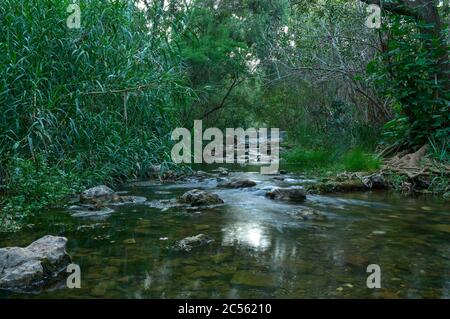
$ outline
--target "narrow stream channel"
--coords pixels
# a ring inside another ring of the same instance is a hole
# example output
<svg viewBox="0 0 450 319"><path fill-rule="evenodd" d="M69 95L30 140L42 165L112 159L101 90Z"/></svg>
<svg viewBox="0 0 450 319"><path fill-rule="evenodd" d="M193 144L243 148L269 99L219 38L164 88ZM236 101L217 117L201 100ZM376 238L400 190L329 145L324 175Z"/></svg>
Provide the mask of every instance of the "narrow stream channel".
<svg viewBox="0 0 450 319"><path fill-rule="evenodd" d="M13 246L24 246L47 234L64 236L69 239L68 250L74 262L80 265L82 273L82 289L66 289L63 283L50 290L32 294L0 292L0 298L215 298L427 298L450 298L450 215L448 203L435 198L412 198L384 192L337 194L326 196L310 195L303 204L289 204L266 199L264 189L274 186L290 186L304 183L300 175L289 175L282 181L254 172L234 172L232 176L252 179L258 183L256 187L245 189L219 189L215 178L164 184L155 181L130 184L121 190L133 195L145 196L148 200L144 204L115 207L115 212L101 217L80 218L71 216L67 210L61 209L43 212L34 218L32 228L16 234L0 234L0 247ZM217 194L225 201L225 205L196 212L168 206L162 200L173 199L193 188L204 189ZM215 241L187 252L174 250L171 246L177 241L202 232ZM309 206L326 214L327 220L317 222L296 219L290 212L298 206ZM378 264L381 268L381 289L369 289L366 285L366 269L369 264Z"/></svg>

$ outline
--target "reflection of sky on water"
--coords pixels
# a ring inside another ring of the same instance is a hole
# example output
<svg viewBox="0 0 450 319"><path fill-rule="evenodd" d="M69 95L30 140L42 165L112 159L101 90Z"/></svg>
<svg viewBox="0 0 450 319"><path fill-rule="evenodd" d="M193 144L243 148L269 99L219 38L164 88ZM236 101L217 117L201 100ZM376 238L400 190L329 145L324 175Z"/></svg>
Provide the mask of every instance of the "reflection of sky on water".
<svg viewBox="0 0 450 319"><path fill-rule="evenodd" d="M223 232L222 245L227 246L231 246L236 244L242 246L246 246L255 250L260 251L265 251L270 248L271 244L267 228L261 224L257 223L243 223L239 222L234 224L228 225L222 229Z"/></svg>

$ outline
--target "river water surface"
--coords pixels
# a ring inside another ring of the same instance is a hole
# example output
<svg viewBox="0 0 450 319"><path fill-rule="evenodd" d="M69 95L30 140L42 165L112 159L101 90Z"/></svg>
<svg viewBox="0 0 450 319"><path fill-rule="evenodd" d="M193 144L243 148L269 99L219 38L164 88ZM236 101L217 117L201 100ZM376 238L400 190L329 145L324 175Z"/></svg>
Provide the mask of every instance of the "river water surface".
<svg viewBox="0 0 450 319"><path fill-rule="evenodd" d="M215 178L162 184L156 181L133 183L121 189L133 195L146 196L147 202L139 205L114 207L115 212L105 216L85 218L73 217L66 208L42 212L32 220L33 226L17 234L0 234L0 247L13 246L24 246L47 234L64 236L68 238L68 250L74 262L82 267L81 289L67 289L63 282L52 289L32 294L0 292L0 298L432 298L450 298L450 215L448 203L435 198L413 198L382 192L355 193L326 195L310 195L303 204L288 204L264 198L265 189L272 186L288 186L305 183L298 175L288 175L281 181L253 172L238 172L230 175L256 180L258 186L247 189L219 189ZM172 199L195 187L217 193L226 203L222 206L199 211L188 211L179 207L168 207L159 200ZM195 248L189 252L172 249L174 242L201 233L215 240L210 245ZM297 220L289 212L302 206L312 207L324 213L328 219L318 222ZM381 289L369 289L366 285L368 264L378 264L381 268Z"/></svg>

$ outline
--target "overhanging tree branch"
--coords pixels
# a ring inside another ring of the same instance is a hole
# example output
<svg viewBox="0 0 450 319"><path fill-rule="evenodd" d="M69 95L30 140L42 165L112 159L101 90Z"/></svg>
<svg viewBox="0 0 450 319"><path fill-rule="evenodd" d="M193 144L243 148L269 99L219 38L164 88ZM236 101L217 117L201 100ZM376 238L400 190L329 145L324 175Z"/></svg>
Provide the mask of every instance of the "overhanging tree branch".
<svg viewBox="0 0 450 319"><path fill-rule="evenodd" d="M203 118L206 118L211 114L224 107L225 103L225 102L231 93L234 88L239 84L245 80L243 79L242 79L238 81L238 77L234 77L232 85L229 88L227 92L223 98L220 104L212 109L208 111L203 114Z"/></svg>
<svg viewBox="0 0 450 319"><path fill-rule="evenodd" d="M381 0L359 0L362 2L369 4L375 4L379 6L383 9L392 13L400 15L414 17L421 20L425 21L428 23L438 23L437 27L440 28L441 24L437 10L437 1L433 0L387 0L389 1Z"/></svg>

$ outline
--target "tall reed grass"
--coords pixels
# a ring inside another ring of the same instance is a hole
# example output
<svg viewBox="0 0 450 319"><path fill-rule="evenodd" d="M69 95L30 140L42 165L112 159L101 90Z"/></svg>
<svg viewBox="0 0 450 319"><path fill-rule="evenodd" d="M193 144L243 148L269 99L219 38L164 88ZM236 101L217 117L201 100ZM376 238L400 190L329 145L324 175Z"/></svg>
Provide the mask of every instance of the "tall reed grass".
<svg viewBox="0 0 450 319"><path fill-rule="evenodd" d="M106 180L126 178L144 173L151 164L168 163L170 151L170 132L177 124L176 111L190 93L184 79L181 59L176 48L167 41L165 33L151 34L148 27L152 17L147 13L138 9L133 1L120 0L110 1L79 1L81 9L81 29L69 29L66 24L68 0L2 0L0 7L0 229L7 228L1 219L14 220L14 214L21 215L24 206L36 208L55 202L55 198L36 206L37 194L56 191L51 187L36 184L24 199L23 187L17 186L18 169L23 181L37 177L30 172L42 170L45 164L44 175L53 175L62 181L69 175L75 175L69 181L87 185ZM74 190L69 187L61 187L61 196ZM15 205L10 200L21 196L20 205Z"/></svg>

